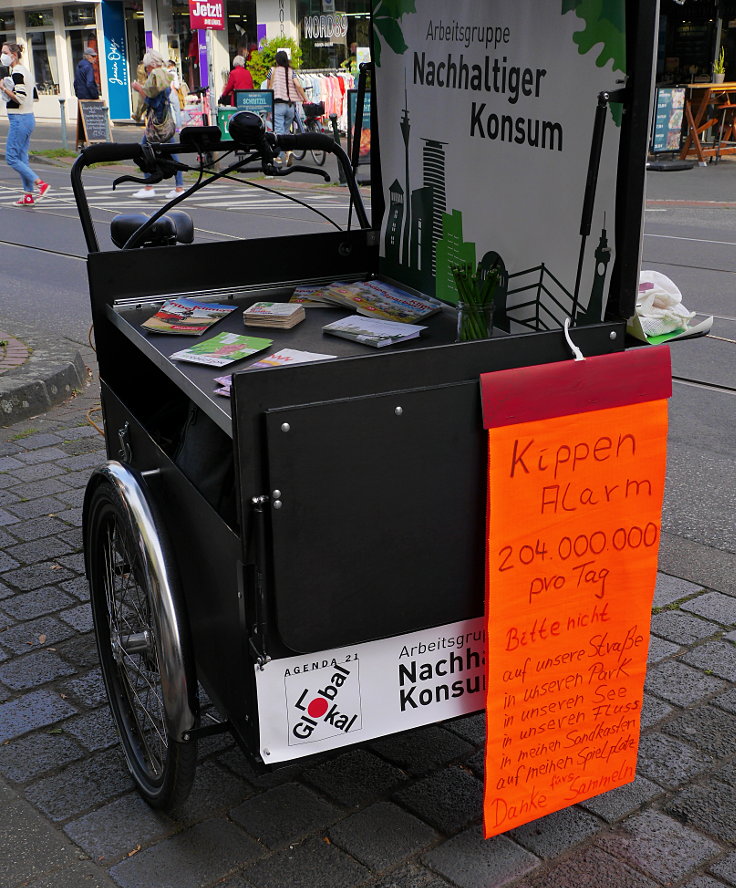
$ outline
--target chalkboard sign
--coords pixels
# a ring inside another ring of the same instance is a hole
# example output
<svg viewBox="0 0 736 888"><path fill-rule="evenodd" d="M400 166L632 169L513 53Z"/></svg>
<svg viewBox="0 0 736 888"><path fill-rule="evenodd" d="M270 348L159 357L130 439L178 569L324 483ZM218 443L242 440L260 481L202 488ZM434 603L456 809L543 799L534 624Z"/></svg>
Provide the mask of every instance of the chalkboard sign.
<svg viewBox="0 0 736 888"><path fill-rule="evenodd" d="M655 119L652 134L652 153L676 152L680 150L685 94L685 88L658 88L656 92Z"/></svg>
<svg viewBox="0 0 736 888"><path fill-rule="evenodd" d="M260 116L264 123L267 132L274 132L274 95L273 90L235 90L235 104L238 110L247 110Z"/></svg>
<svg viewBox="0 0 736 888"><path fill-rule="evenodd" d="M108 109L103 100L78 100L77 134L77 146L91 143L112 141Z"/></svg>

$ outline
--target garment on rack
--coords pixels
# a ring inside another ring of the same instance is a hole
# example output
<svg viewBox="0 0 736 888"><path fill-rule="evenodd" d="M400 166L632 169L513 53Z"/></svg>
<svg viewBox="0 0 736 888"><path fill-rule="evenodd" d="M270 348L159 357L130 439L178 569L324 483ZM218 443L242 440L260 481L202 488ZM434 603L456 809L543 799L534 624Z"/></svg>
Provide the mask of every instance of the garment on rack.
<svg viewBox="0 0 736 888"><path fill-rule="evenodd" d="M355 88L355 81L353 77L348 71L328 69L310 70L306 69L298 72L299 79L311 101L316 103L322 101L325 106L325 116L336 115L338 119L338 127L345 132L347 128L347 91Z"/></svg>

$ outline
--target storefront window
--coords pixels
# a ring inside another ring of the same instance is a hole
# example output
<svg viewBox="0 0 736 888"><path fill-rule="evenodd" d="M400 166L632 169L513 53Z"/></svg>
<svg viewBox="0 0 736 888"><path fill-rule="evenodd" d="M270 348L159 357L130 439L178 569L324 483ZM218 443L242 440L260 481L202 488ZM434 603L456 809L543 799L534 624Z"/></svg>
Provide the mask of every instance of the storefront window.
<svg viewBox="0 0 736 888"><path fill-rule="evenodd" d="M38 91L40 95L55 95L59 94L58 75L58 68L55 43L53 13L52 9L39 9L26 12L27 39L30 49L29 53L32 60L33 71Z"/></svg>
<svg viewBox="0 0 736 888"><path fill-rule="evenodd" d="M247 60L250 53L257 48L257 27L256 4L255 0L228 0L227 7L228 46L230 61L237 55L241 55Z"/></svg>
<svg viewBox="0 0 736 888"><path fill-rule="evenodd" d="M15 14L12 12L0 12L0 32L2 36L12 40L15 34Z"/></svg>
<svg viewBox="0 0 736 888"><path fill-rule="evenodd" d="M93 5L76 4L72 6L65 6L63 9L69 70L74 72L77 65L82 58L85 50L89 48L99 52L97 41L95 10ZM93 60L96 82L100 84L99 58Z"/></svg>
<svg viewBox="0 0 736 888"><path fill-rule="evenodd" d="M28 29L35 28L46 28L53 29L54 25L53 18L53 11L50 9L41 9L26 12L26 26Z"/></svg>
<svg viewBox="0 0 736 888"><path fill-rule="evenodd" d="M340 67L348 67L356 71L356 51L363 50L364 57L369 43L369 0L335 0L333 13L326 15L323 10L322 0L298 0L298 16L303 67L315 69L336 69Z"/></svg>
<svg viewBox="0 0 736 888"><path fill-rule="evenodd" d="M199 65L199 44L197 32L190 29L189 8L187 0L161 0L159 7L159 19L162 35L166 35L167 49L162 48L163 54L176 63L184 81L190 90L198 88L201 84Z"/></svg>
<svg viewBox="0 0 736 888"><path fill-rule="evenodd" d="M38 92L42 95L55 95L59 94L58 71L54 35L54 31L42 31L28 34L28 41L30 45L33 62L33 69Z"/></svg>
<svg viewBox="0 0 736 888"><path fill-rule="evenodd" d="M63 11L64 13L64 22L67 27L90 25L94 26L96 22L95 9L95 5L76 4L73 6L65 6Z"/></svg>
<svg viewBox="0 0 736 888"><path fill-rule="evenodd" d="M662 0L660 9L657 72L657 81L682 83L709 80L712 74L712 63L718 51L716 44L717 30L717 8L714 0L704 0L696 5L691 2L684 6L676 0ZM727 45L728 31L721 37Z"/></svg>

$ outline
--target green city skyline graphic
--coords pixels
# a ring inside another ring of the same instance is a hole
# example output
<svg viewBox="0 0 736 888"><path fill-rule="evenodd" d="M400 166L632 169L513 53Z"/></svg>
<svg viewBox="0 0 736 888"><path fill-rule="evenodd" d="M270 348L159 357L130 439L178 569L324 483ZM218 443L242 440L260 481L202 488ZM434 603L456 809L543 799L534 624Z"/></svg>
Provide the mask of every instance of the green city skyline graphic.
<svg viewBox="0 0 736 888"><path fill-rule="evenodd" d="M410 159L411 123L408 102L408 91L405 87L399 128L404 145L404 184L397 177L390 186L384 240L383 271L396 280L450 304L457 304L458 293L452 270L452 266L469 264L475 269L477 262L476 242L464 239L462 210L446 206L446 148L450 143L422 137L421 185L412 190L410 186L412 170ZM595 266L590 296L586 308L544 263L509 274L502 256L495 252L486 252L479 262L486 271L494 265L500 269L502 282L497 292L494 323L509 333L511 320L534 329L547 328L561 324L564 317L573 315L578 324L601 322L604 307L606 273L611 254L604 224L594 256ZM514 305L507 309L508 295L518 297Z"/></svg>

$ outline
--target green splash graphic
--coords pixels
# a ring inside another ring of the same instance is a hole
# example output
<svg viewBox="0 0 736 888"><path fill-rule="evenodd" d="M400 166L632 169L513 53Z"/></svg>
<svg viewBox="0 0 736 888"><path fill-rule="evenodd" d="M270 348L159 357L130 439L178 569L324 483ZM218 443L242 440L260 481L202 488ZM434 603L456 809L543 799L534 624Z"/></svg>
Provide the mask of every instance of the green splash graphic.
<svg viewBox="0 0 736 888"><path fill-rule="evenodd" d="M404 15L416 12L415 0L380 0L374 8L373 19L374 27L389 47L397 54L403 54L408 48L403 36L399 22ZM377 40L375 44L375 64L380 67L381 41Z"/></svg>
<svg viewBox="0 0 736 888"><path fill-rule="evenodd" d="M581 55L589 53L596 47L601 47L595 63L599 67L604 67L610 60L614 71L626 72L625 0L562 0L562 15L572 11L587 24L585 28L574 34L573 38ZM609 107L615 124L620 127L622 118L622 105L612 103Z"/></svg>
<svg viewBox="0 0 736 888"><path fill-rule="evenodd" d="M562 0L562 15L572 11L586 23L586 27L575 34L573 39L578 46L580 54L586 54L598 45L602 45L595 64L601 68L611 61L615 70L625 73L626 67L625 8L624 0Z"/></svg>

